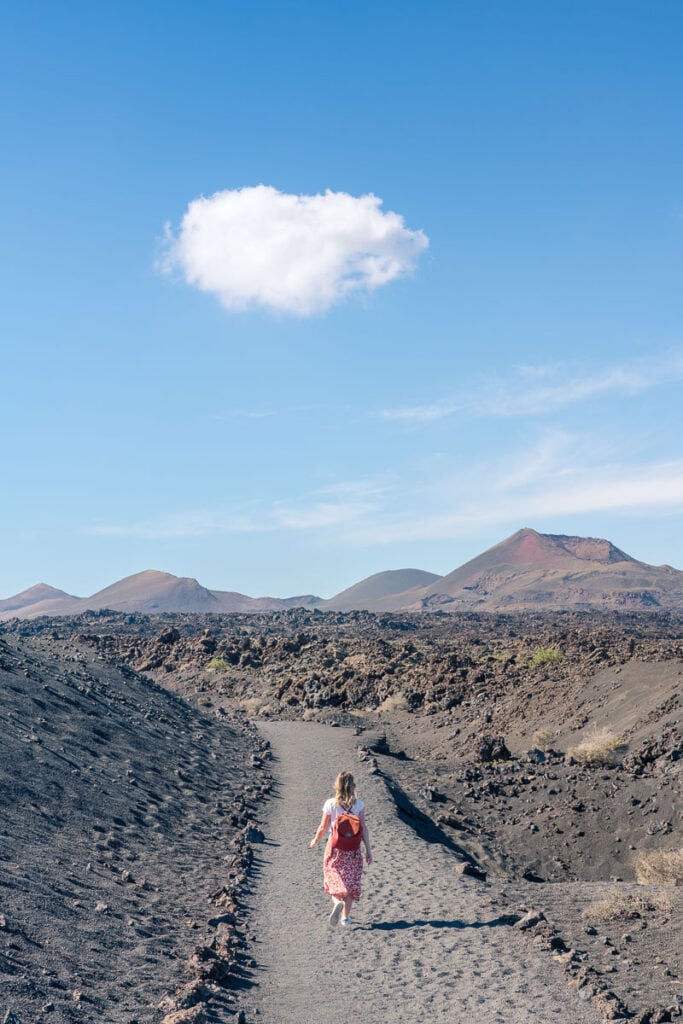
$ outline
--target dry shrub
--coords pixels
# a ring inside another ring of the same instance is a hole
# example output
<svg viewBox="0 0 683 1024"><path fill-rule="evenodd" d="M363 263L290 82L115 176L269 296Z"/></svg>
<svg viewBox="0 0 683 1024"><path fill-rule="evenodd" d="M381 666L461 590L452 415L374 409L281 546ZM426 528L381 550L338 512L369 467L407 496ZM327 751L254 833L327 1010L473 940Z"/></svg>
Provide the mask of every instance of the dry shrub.
<svg viewBox="0 0 683 1024"><path fill-rule="evenodd" d="M676 886L683 885L683 846L677 850L667 851L654 851L638 855L635 862L635 870L637 881L641 884L671 885Z"/></svg>
<svg viewBox="0 0 683 1024"><path fill-rule="evenodd" d="M608 729L604 728L593 732L575 746L567 750L567 756L577 762L589 765L609 765L617 763L623 756L627 749L627 744L620 738L616 736Z"/></svg>
<svg viewBox="0 0 683 1024"><path fill-rule="evenodd" d="M263 700L259 697L249 697L243 699L240 703L241 708L248 715L253 717L259 714L263 706Z"/></svg>
<svg viewBox="0 0 683 1024"><path fill-rule="evenodd" d="M620 920L629 920L653 913L666 914L671 912L671 902L663 896L648 894L625 894L614 891L603 899L593 904L584 910L583 917L592 924L602 924L608 922Z"/></svg>
<svg viewBox="0 0 683 1024"><path fill-rule="evenodd" d="M542 751L546 751L550 748L556 732L550 728L542 728L535 731L532 738L534 746Z"/></svg>
<svg viewBox="0 0 683 1024"><path fill-rule="evenodd" d="M379 705L378 710L382 712L409 711L409 706L406 697L402 694L391 694Z"/></svg>

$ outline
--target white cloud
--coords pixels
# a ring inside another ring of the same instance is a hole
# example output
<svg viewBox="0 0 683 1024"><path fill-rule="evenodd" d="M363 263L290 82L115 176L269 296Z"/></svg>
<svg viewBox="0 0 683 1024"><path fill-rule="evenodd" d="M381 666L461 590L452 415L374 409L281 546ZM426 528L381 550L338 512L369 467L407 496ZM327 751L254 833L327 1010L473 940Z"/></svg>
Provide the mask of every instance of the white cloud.
<svg viewBox="0 0 683 1024"><path fill-rule="evenodd" d="M651 510L683 507L683 463L679 461L632 468L608 467L602 471L590 471L582 478L568 480L565 486L542 492L531 497L528 503L534 514L558 514L562 515L611 510Z"/></svg>
<svg viewBox="0 0 683 1024"><path fill-rule="evenodd" d="M86 529L86 535L93 536L132 537L155 540L163 540L250 533L270 533L278 531L301 531L339 527L368 520L374 515L381 515L384 498L390 487L380 478L347 481L316 490L296 499L279 499L269 504L255 502L238 508L193 510L159 516L123 524L109 523L96 523Z"/></svg>
<svg viewBox="0 0 683 1024"><path fill-rule="evenodd" d="M175 236L168 227L166 250L159 264L166 273L179 268L188 284L216 295L226 308L236 310L259 307L306 317L326 310L352 292L371 291L413 270L420 253L429 245L425 233L407 229L400 214L381 211L382 200L371 194L355 197L339 191L315 195L285 194L270 186L259 186L223 191L191 201Z"/></svg>
<svg viewBox="0 0 683 1024"><path fill-rule="evenodd" d="M213 535L261 532L262 528L255 519L246 514L222 514L213 510L201 510L197 511L180 512L122 524L112 523L96 523L86 529L86 535L93 536L130 537L154 540L165 540L185 538L196 538Z"/></svg>
<svg viewBox="0 0 683 1024"><path fill-rule="evenodd" d="M571 372L561 365L528 367L521 367L505 382L495 381L473 388L454 397L426 404L381 410L379 418L410 424L431 423L460 413L482 417L501 418L546 414L593 398L611 395L631 396L683 378L683 356L647 360L605 369L597 373L583 375Z"/></svg>
<svg viewBox="0 0 683 1024"><path fill-rule="evenodd" d="M279 527L290 530L301 530L336 527L368 521L377 516L381 517L385 498L391 489L390 485L380 477L366 480L355 480L338 483L312 493L297 501L282 501L275 504L272 511L272 519Z"/></svg>
<svg viewBox="0 0 683 1024"><path fill-rule="evenodd" d="M408 462L400 469L336 483L290 497L167 514L127 524L97 524L87 531L90 535L130 536L158 541L202 537L276 534L285 539L299 535L312 545L345 548L430 541L443 542L480 534L482 528L500 525L501 535L524 525L566 523L568 518L631 515L664 516L683 511L683 459L634 458L633 443L622 439L552 430L516 446L508 444L487 459L471 463L459 452Z"/></svg>
<svg viewBox="0 0 683 1024"><path fill-rule="evenodd" d="M428 423L448 417L465 408L464 404L454 401L452 402L436 402L432 404L385 409L379 413L380 418L388 420L415 424L420 423Z"/></svg>
<svg viewBox="0 0 683 1024"><path fill-rule="evenodd" d="M683 509L683 461L679 460L633 466L618 464L583 466L568 463L561 457L555 463L548 451L546 464L536 474L526 471L528 465L525 456L520 457L518 472L513 469L507 482L495 477L495 466L483 467L479 487L471 479L461 491L459 501L452 503L452 494L459 481L442 481L441 495L435 486L430 497L430 507L419 512L410 506L410 498L405 494L401 513L393 516L387 508L384 516L377 520L360 523L346 534L347 542L365 546L411 541L446 541L479 532L482 527L499 524L515 529L541 517L564 520L568 517L609 512L616 514L641 513L664 515Z"/></svg>

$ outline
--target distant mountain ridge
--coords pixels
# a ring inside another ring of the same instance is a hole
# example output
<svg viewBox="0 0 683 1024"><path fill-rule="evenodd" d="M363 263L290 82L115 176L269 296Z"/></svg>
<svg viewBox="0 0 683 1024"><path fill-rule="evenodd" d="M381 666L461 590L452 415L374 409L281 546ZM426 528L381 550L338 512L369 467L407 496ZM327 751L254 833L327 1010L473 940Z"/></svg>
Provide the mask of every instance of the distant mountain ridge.
<svg viewBox="0 0 683 1024"><path fill-rule="evenodd" d="M39 583L8 599L0 600L0 614L22 609L48 600L77 600L63 591L43 583Z"/></svg>
<svg viewBox="0 0 683 1024"><path fill-rule="evenodd" d="M391 602L398 595L402 595L419 590L441 579L437 574L414 569L391 570L375 574L359 582L326 601L321 601L319 607L326 609L343 611L366 608L370 602L377 606L374 610L379 610L383 602Z"/></svg>
<svg viewBox="0 0 683 1024"><path fill-rule="evenodd" d="M683 572L668 566L652 566L635 559L605 539L540 533L525 527L443 577L417 569L390 570L370 575L326 601L310 594L291 598L252 598L238 592L209 590L192 578L184 578L150 569L122 579L86 599L75 597L43 583L0 602L0 620L77 614L87 610L107 609L145 613L178 612L250 613L296 607L341 611L366 610L375 612L416 611L500 611L583 609L638 611L656 610L683 611Z"/></svg>
<svg viewBox="0 0 683 1024"><path fill-rule="evenodd" d="M306 607L317 604L319 599L312 595L293 598L252 598L236 592L208 590L195 579L179 577L155 570L146 570L125 578L86 598L78 598L43 584L39 584L13 597L0 602L0 621L14 617L35 618L44 615L52 616L73 615L89 610L109 609L119 611L141 612L151 614L165 612L208 612L221 613L275 610L295 605Z"/></svg>

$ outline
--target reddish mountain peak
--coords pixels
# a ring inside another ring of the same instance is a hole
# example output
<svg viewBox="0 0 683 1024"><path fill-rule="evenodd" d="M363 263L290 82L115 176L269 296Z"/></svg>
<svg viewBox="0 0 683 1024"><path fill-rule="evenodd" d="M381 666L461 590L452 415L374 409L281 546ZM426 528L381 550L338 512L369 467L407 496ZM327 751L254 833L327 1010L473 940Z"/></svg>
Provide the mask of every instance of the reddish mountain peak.
<svg viewBox="0 0 683 1024"><path fill-rule="evenodd" d="M540 568L553 568L575 559L594 563L611 564L619 562L635 562L636 560L619 549L607 540L599 538L587 538L564 535L541 534L530 528L523 528L489 551L497 551L501 561L510 564L534 565Z"/></svg>
<svg viewBox="0 0 683 1024"><path fill-rule="evenodd" d="M575 557L560 541L559 537L542 534L530 528L524 528L481 555L494 564L507 565L531 565L543 568L552 568L565 563Z"/></svg>
<svg viewBox="0 0 683 1024"><path fill-rule="evenodd" d="M621 562L635 562L638 561L619 549L608 540L599 538L584 538L560 535L549 535L577 558L588 561L610 564Z"/></svg>

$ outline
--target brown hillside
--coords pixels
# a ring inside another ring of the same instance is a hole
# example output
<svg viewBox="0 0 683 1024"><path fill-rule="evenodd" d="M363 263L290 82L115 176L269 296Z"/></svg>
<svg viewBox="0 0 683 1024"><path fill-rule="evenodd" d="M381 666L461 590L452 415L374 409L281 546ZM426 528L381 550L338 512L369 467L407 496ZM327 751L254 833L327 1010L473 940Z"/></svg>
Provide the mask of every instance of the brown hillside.
<svg viewBox="0 0 683 1024"><path fill-rule="evenodd" d="M44 583L39 583L9 598L0 600L0 614L16 612L28 606L34 605L40 602L65 599L69 601L78 600L65 592Z"/></svg>
<svg viewBox="0 0 683 1024"><path fill-rule="evenodd" d="M345 611L358 609L381 610L386 599L390 599L387 606L395 607L394 602L398 599L408 604L412 602L406 593L434 584L441 579L438 575L417 569L404 569L381 572L370 576L336 595L330 600L321 602L320 608Z"/></svg>
<svg viewBox="0 0 683 1024"><path fill-rule="evenodd" d="M76 598L45 584L39 584L13 597L0 601L0 622L15 618L32 619L44 616L76 615L89 610L110 609L116 611L150 613L176 612L249 613L297 607L314 607L320 600L312 595L281 599L268 597L252 598L237 592L208 590L192 578L182 578L155 570L147 570L122 579L87 598Z"/></svg>
<svg viewBox="0 0 683 1024"><path fill-rule="evenodd" d="M646 610L657 608L683 609L683 573L669 567L657 567L635 560L606 540L542 534L528 528L519 531L423 590L410 608L454 610L501 610L583 608Z"/></svg>
<svg viewBox="0 0 683 1024"><path fill-rule="evenodd" d="M194 579L178 577L151 569L125 578L102 590L83 601L83 609L94 609L107 608L123 611L220 611L220 605L216 597Z"/></svg>

